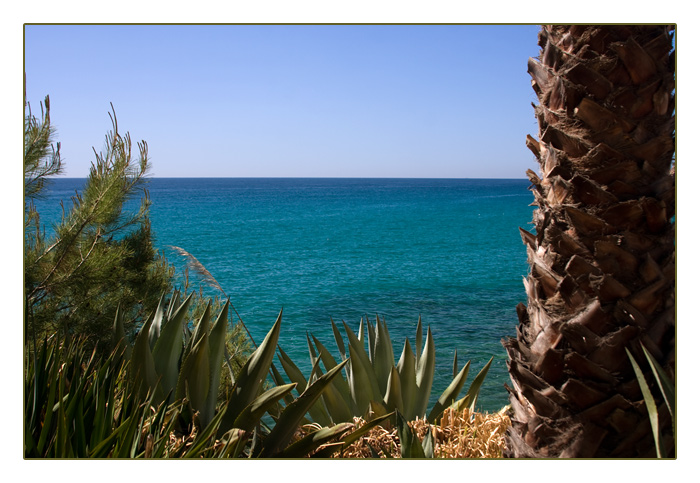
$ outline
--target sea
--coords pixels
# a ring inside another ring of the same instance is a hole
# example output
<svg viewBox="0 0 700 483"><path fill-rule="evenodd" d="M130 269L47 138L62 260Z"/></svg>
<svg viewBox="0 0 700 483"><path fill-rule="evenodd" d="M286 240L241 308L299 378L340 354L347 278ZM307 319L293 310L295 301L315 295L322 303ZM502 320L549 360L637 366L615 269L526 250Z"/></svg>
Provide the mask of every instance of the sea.
<svg viewBox="0 0 700 483"><path fill-rule="evenodd" d="M429 326L436 346L436 372L430 399L434 403L450 382L455 351L460 368L471 359L471 371L462 395L480 369L493 357L492 365L481 390L477 406L482 411L496 412L509 402L504 384L509 384L502 339L514 335L517 323L516 304L527 301L522 280L529 268L518 227L532 231L532 197L527 179L202 178L151 178L146 185L151 202L150 217L156 246L175 267L179 284L183 279L186 260L170 247L180 247L196 257L219 283L258 344L264 337L282 310L280 346L308 376L311 368L306 334L314 334L339 360L331 326L331 319L342 329L343 320L356 332L363 317L386 320L397 362L406 337L414 344L417 321L421 318L424 336ZM48 185L47 196L35 203L48 232L61 216L61 200L68 209L71 196L82 189L86 179L56 178ZM200 281L190 272L190 286L199 289ZM202 291L213 296L221 293L202 284Z"/></svg>

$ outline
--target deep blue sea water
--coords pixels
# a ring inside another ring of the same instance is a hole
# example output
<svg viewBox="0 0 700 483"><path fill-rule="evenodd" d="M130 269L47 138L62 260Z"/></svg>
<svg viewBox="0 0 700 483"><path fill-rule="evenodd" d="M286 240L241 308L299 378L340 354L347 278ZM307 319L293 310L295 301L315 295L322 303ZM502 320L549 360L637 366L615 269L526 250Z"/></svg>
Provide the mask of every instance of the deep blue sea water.
<svg viewBox="0 0 700 483"><path fill-rule="evenodd" d="M413 342L419 314L425 327L431 326L437 351L436 376L430 400L435 401L451 380L453 353L457 349L460 366L471 358L472 364L467 386L492 355L495 359L480 395L479 408L493 412L508 403L504 383L509 382L501 339L515 334L517 303L526 301L521 277L527 274L526 254L517 227L530 228L532 195L527 180L447 179L154 178L149 181L152 226L158 246L182 275L184 262L168 245L180 246L200 260L221 285L256 340L260 342L283 308L281 346L307 374L310 369L306 337L311 332L333 351L335 345L329 320L345 321L356 330L363 315L384 317L394 342L395 358L399 357L405 336ZM60 218L59 200L68 200L84 179L54 179L47 198L36 204L44 221L51 222Z"/></svg>

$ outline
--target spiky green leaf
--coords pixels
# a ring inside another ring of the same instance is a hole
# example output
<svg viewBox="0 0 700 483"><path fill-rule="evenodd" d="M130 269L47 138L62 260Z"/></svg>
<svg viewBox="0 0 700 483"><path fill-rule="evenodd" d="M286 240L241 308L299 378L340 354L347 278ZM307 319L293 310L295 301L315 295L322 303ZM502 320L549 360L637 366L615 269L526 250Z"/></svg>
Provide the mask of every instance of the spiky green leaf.
<svg viewBox="0 0 700 483"><path fill-rule="evenodd" d="M401 413L397 413L397 431L400 442L400 450L402 458L425 458L426 456L419 438L415 434Z"/></svg>
<svg viewBox="0 0 700 483"><path fill-rule="evenodd" d="M318 379L305 390L295 401L285 408L275 426L265 440L264 445L261 451L261 456L266 457L277 455L289 442L296 431L298 425L310 408L318 399L324 390L347 362L347 359Z"/></svg>
<svg viewBox="0 0 700 483"><path fill-rule="evenodd" d="M279 456L281 458L301 458L309 455L318 448L346 432L353 427L353 423L341 423L331 427L325 427L319 430L309 434L292 444L282 451Z"/></svg>
<svg viewBox="0 0 700 483"><path fill-rule="evenodd" d="M162 325L159 336L152 351L156 372L161 379L161 386L164 393L167 393L176 389L180 369L179 365L184 346L183 335L183 328L186 321L186 316L192 297L192 293L178 308L173 310L166 323Z"/></svg>
<svg viewBox="0 0 700 483"><path fill-rule="evenodd" d="M386 394L389 377L394 366L394 356L391 337L390 336L385 322L383 323L377 315L377 324L374 331L375 333L373 349L373 353L374 357L372 362L379 386L379 390L381 394Z"/></svg>
<svg viewBox="0 0 700 483"><path fill-rule="evenodd" d="M398 370L392 366L388 378L386 393L383 400L387 408L396 409L398 412L403 413L404 409L400 376Z"/></svg>
<svg viewBox="0 0 700 483"><path fill-rule="evenodd" d="M351 377L350 386L353 397L361 412L367 408L367 403L372 400L376 401L380 401L383 396L379 389L379 385L371 362L364 348L361 340L357 338L347 325L343 322L348 340L350 352L350 369Z"/></svg>
<svg viewBox="0 0 700 483"><path fill-rule="evenodd" d="M481 387L484 381L493 360L492 356L485 366L480 371L472 382L465 397L454 403L451 407L460 412L467 408L473 411L476 406L476 404Z"/></svg>
<svg viewBox="0 0 700 483"><path fill-rule="evenodd" d="M454 403L467 379L471 361L468 361L456 377L452 380L450 384L442 394L434 406L427 418L429 422L433 422L436 418L440 416L447 407Z"/></svg>
<svg viewBox="0 0 700 483"><path fill-rule="evenodd" d="M416 365L415 358L408 339L406 338L401 356L397 365L397 370L399 374L403 405L406 417L413 419L416 417L415 404L415 396L417 392L416 374L415 369Z"/></svg>
<svg viewBox="0 0 700 483"><path fill-rule="evenodd" d="M276 405L279 400L290 394L296 384L293 383L275 387L266 391L258 397L240 413L234 422L233 427L241 429L245 431L252 431L266 412Z"/></svg>
<svg viewBox="0 0 700 483"><path fill-rule="evenodd" d="M210 387L209 335L205 332L199 339L186 356L182 364L176 390L176 399L188 398L192 406L195 411L200 411L200 415L205 414L205 407ZM205 425L210 422L205 419L202 424Z"/></svg>
<svg viewBox="0 0 700 483"><path fill-rule="evenodd" d="M434 377L435 365L435 347L430 327L429 326L423 351L418 362L416 374L417 391L415 401L414 411L417 417L423 417L426 412Z"/></svg>
<svg viewBox="0 0 700 483"><path fill-rule="evenodd" d="M248 359L241 370L232 391L232 395L226 410L226 415L223 421L221 434L230 429L232 424L241 411L253 401L261 392L265 380L272 364L279 337L281 326L282 311L281 310L275 323L259 346Z"/></svg>

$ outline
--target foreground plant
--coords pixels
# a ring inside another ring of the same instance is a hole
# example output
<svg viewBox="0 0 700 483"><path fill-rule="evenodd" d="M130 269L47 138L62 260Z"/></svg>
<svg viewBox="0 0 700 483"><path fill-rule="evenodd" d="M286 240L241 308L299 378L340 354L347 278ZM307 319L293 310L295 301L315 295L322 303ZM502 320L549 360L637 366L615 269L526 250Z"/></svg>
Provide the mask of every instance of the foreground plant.
<svg viewBox="0 0 700 483"><path fill-rule="evenodd" d="M352 417L364 417L384 415L395 411L408 420L427 417L428 421L434 421L449 406L459 410L475 407L479 391L489 369L492 359L486 364L472 382L465 396L459 400L459 395L467 379L471 363L469 360L458 372L456 353L453 366L453 379L428 414L427 410L435 371L435 349L432 334L429 327L422 351L422 325L420 318L417 326L415 344L416 351L415 356L408 338L404 344L403 351L396 366L391 340L386 323L378 318L375 326L367 320L367 352L364 344L365 320L361 321L357 336L343 321L348 343L346 347L337 325L331 321L336 344L342 358L348 358L349 362L345 369L346 379L339 377L324 392L320 401L309 411L312 419L322 424L345 421L352 421ZM286 375L301 388L320 375L320 364L329 369L337 364L335 359L322 343L311 334L307 339L312 366L311 376L307 379L300 370L280 347L279 358ZM278 373L277 378L278 385L282 380Z"/></svg>
<svg viewBox="0 0 700 483"><path fill-rule="evenodd" d="M251 355L238 374L230 373L232 388L225 401L218 401L220 376L225 364L225 336L229 305L227 302L213 323L209 305L190 333L186 317L191 295L181 304L176 293L166 309L163 297L157 310L140 331L132 346L125 343L119 314L115 321L115 341L129 356L131 381L142 398L149 394L157 402L186 400L186 407L196 419L196 426L205 436L200 437L200 447L215 443L217 437L228 442L228 456L237 456L243 453L253 457L301 457L340 437L352 438L347 432L353 425L345 422L325 425L307 433L305 438L291 444L301 425L306 422L305 416L348 361L337 364L298 390L299 395L295 398L290 395L297 383L281 384L268 389L265 382L272 365L281 327L282 312L265 338Z"/></svg>
<svg viewBox="0 0 700 483"><path fill-rule="evenodd" d="M95 351L87 352L88 341L84 338L75 338L65 341L55 337L50 341L45 341L33 352L27 351L24 411L25 416L24 455L28 458L101 458L106 457L129 458L145 456L148 449L151 456L163 455L181 405L154 405L151 398L140 398L131 388L126 375L126 365L113 353L102 360Z"/></svg>

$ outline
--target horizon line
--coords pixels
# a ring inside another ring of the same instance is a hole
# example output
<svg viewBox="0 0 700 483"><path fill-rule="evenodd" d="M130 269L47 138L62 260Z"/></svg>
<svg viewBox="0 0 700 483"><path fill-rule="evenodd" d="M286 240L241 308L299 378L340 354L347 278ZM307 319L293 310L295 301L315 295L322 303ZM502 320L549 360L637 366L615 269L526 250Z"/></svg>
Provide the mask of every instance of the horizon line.
<svg viewBox="0 0 700 483"><path fill-rule="evenodd" d="M153 179L408 179L425 179L446 180L450 179L459 180L473 179L478 180L492 180L499 179L503 180L528 179L527 176L519 177L440 177L418 176L145 176L144 180ZM46 177L49 179L85 179L89 176L75 176L57 175Z"/></svg>

